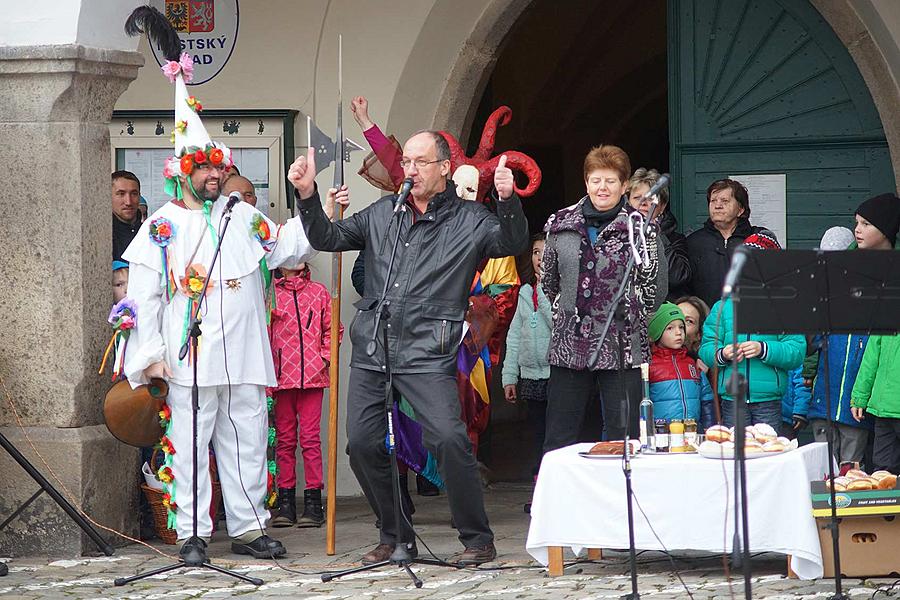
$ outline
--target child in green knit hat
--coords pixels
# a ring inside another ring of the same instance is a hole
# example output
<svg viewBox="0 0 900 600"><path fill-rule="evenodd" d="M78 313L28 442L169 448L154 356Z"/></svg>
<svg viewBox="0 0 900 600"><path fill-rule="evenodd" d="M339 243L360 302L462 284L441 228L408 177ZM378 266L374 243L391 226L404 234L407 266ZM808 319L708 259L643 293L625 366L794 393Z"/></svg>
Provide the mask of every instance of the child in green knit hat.
<svg viewBox="0 0 900 600"><path fill-rule="evenodd" d="M652 349L649 373L650 389L650 397L654 404L654 417L658 419L694 419L699 422L701 414L701 403L712 402L712 391L705 374L701 372L695 359L691 357L685 344L686 331L684 314L678 306L672 303L666 302L661 305L648 323L648 333L652 343Z"/></svg>

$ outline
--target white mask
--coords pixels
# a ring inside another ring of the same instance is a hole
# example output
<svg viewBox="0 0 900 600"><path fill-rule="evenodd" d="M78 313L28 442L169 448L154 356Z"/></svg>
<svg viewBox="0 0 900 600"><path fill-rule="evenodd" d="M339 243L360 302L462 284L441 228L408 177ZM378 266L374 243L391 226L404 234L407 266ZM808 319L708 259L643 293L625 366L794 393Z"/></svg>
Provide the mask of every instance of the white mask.
<svg viewBox="0 0 900 600"><path fill-rule="evenodd" d="M452 177L456 187L457 194L461 199L468 200L476 200L478 191L479 173L478 169L471 165L462 165L456 169Z"/></svg>

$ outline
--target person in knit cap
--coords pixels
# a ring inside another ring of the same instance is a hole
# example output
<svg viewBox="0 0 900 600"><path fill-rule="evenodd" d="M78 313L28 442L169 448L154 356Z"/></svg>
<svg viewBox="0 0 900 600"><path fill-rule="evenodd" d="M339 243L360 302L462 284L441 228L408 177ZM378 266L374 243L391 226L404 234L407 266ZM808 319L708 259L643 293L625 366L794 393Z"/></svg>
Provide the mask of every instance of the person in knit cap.
<svg viewBox="0 0 900 600"><path fill-rule="evenodd" d="M861 410L854 416L851 399L871 336L863 334L833 334L828 337L828 372L831 379L827 378L823 353L814 354L815 363L806 375L812 386L812 396L808 415L815 441L826 441L828 419L834 423L833 451L838 464L865 462L869 440L876 426L873 415ZM862 202L855 212L856 225L848 244L845 237L835 249L891 250L894 246L900 224L900 199L890 194L882 194ZM819 248L827 249L827 235L838 236L833 231L840 228L831 228L824 234ZM817 335L812 346L818 349L822 346L823 338ZM831 393L831 413L827 412L826 391ZM867 469L872 470L874 465L866 464Z"/></svg>
<svg viewBox="0 0 900 600"><path fill-rule="evenodd" d="M900 224L900 198L891 194L881 194L865 201L858 207L855 214L856 222L854 233L857 245L861 249L890 249L895 246Z"/></svg>
<svg viewBox="0 0 900 600"><path fill-rule="evenodd" d="M825 251L836 251L849 249L851 245L855 243L855 237L853 231L845 227L840 226L836 226L828 229L823 235L819 244L819 249Z"/></svg>
<svg viewBox="0 0 900 600"><path fill-rule="evenodd" d="M730 297L714 304L705 322L699 357L708 365L718 365L717 386L722 403L722 419L726 426L733 427L735 414L734 399L727 386L731 377L732 359L736 357L740 373L747 378L748 404L745 421L748 425L762 423L769 424L776 433L781 429L782 417L782 400L787 388L789 371L800 368L806 352L806 341L803 335L739 334L736 345L732 344L733 334L733 313ZM755 250L777 250L781 248L774 233L768 230L761 230L744 239L744 245Z"/></svg>
<svg viewBox="0 0 900 600"><path fill-rule="evenodd" d="M900 335L869 337L851 394L851 409L854 420L862 424L874 417L874 444L872 469L884 469L896 473L900 471L900 387ZM883 194L865 201L857 209L855 235L858 247L864 249L890 249L895 247L900 223L900 198L891 194Z"/></svg>
<svg viewBox="0 0 900 600"><path fill-rule="evenodd" d="M697 361L689 355L685 344L686 336L685 318L681 309L675 304L667 302L662 304L649 322L648 333L653 345L649 372L650 390L650 397L654 404L654 419L694 419L699 422L701 415L701 404L713 401L712 391L705 374L698 368Z"/></svg>

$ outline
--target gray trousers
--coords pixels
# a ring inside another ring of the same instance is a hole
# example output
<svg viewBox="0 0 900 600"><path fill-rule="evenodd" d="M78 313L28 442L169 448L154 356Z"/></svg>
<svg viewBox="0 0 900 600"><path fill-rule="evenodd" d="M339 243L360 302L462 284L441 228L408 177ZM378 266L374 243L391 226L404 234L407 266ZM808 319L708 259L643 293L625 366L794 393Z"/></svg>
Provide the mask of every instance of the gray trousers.
<svg viewBox="0 0 900 600"><path fill-rule="evenodd" d="M417 422L422 426L424 446L437 458L439 471L445 483L452 518L464 547L481 546L494 542L484 506L482 486L471 444L460 416L460 403L455 375L434 373L393 374L393 387L407 399L415 411ZM381 522L380 542L394 544L398 538L398 526L394 517L390 460L385 444L387 430L384 405L386 377L383 373L351 367L348 392L347 429L351 467L374 512ZM413 541L407 522L400 516L405 540Z"/></svg>
<svg viewBox="0 0 900 600"><path fill-rule="evenodd" d="M835 422L834 428L833 451L838 464L849 462L862 462L865 454L870 434L868 429ZM816 442L823 442L827 441L826 435L827 431L827 421L823 419L813 419L810 424L812 428L814 438Z"/></svg>

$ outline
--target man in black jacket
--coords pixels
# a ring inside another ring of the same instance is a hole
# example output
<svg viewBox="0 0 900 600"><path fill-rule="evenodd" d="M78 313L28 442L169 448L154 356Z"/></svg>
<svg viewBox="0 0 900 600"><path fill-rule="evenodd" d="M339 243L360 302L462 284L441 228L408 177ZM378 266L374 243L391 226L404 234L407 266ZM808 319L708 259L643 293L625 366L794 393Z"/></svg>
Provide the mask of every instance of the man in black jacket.
<svg viewBox="0 0 900 600"><path fill-rule="evenodd" d="M438 132L424 131L413 135L404 145L401 163L406 177L413 179L412 193L397 217L392 217L397 196L386 197L343 220L332 224L325 216L308 170L314 168L312 151L291 166L288 176L298 191L300 215L311 245L321 251L365 250L365 281L363 298L355 304L358 311L349 329L352 345L351 369L347 403L347 428L351 467L381 524L379 545L362 558L365 565L389 559L399 538L407 542L410 555L417 552L406 522L396 523L392 509L391 474L385 443L386 428L384 405L386 364L381 331L375 331L375 316L381 310L378 301L388 275L391 244L400 227L400 243L387 287L390 317L386 324L393 387L409 400L422 427L424 444L436 457L446 487L451 514L465 549L450 560L462 566L475 565L495 559L496 551L484 506L480 479L460 412L456 383L456 362L472 278L482 259L520 254L528 247L528 226L518 197L513 193L513 176L502 157L493 180L500 200L496 215L480 204L459 199L450 181L450 151L445 139Z"/></svg>
<svg viewBox="0 0 900 600"><path fill-rule="evenodd" d="M691 265L691 275L690 288L692 294L701 298L710 306L720 299L725 276L729 268L733 251L747 237L761 228L751 226L749 219L750 213L749 197L746 188L739 182L729 179L713 181L707 190L709 217L702 228L687 236L687 247Z"/></svg>
<svg viewBox="0 0 900 600"><path fill-rule="evenodd" d="M133 173L123 170L112 172L111 178L112 200L112 209L113 217L112 221L113 261L122 261L122 255L135 236L142 223L141 214L138 208L140 199L140 181Z"/></svg>

